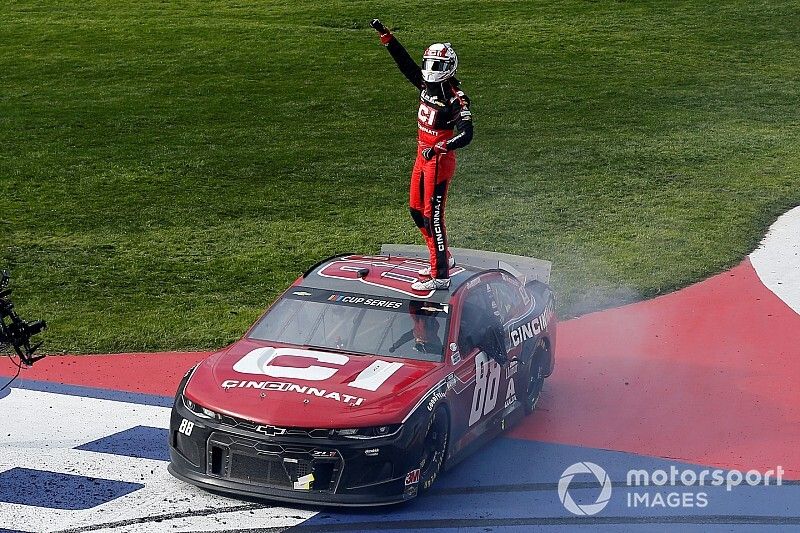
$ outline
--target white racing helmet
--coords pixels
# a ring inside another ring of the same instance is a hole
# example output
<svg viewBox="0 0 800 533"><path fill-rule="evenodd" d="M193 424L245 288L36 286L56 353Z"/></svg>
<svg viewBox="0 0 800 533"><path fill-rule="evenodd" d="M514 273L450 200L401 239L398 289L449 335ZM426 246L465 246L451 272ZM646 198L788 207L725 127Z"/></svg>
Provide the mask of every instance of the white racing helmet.
<svg viewBox="0 0 800 533"><path fill-rule="evenodd" d="M429 46L423 54L422 69L422 77L425 82L442 82L453 76L456 71L458 64L458 58L450 43L436 43Z"/></svg>

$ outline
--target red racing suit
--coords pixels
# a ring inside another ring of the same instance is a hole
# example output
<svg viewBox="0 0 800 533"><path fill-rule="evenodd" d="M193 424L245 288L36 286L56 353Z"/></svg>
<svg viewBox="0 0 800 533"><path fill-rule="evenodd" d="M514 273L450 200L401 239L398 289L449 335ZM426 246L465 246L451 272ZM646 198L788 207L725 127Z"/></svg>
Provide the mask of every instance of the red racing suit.
<svg viewBox="0 0 800 533"><path fill-rule="evenodd" d="M412 218L424 237L430 254L431 276L440 279L449 278L448 260L450 256L446 234L444 213L448 187L457 165L454 150L466 146L472 140L473 130L469 99L459 87L458 79L451 78L441 83L428 83L423 80L421 69L410 56L406 50L392 34L385 34L381 39L403 74L420 92L420 101L418 111L418 151L411 175L409 203ZM438 154L428 161L421 155L425 149L434 147L441 142Z"/></svg>

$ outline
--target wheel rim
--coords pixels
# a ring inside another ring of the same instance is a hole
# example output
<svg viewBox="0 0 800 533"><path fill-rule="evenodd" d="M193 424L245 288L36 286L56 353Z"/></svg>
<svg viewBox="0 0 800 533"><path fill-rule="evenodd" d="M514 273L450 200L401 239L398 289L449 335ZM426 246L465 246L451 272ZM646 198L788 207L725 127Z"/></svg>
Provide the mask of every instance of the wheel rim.
<svg viewBox="0 0 800 533"><path fill-rule="evenodd" d="M528 402L530 410L534 409L537 403L543 387L544 379L544 372L543 365L541 361L542 357L536 357L536 365L534 369L532 369L528 390Z"/></svg>
<svg viewBox="0 0 800 533"><path fill-rule="evenodd" d="M432 473L441 463L444 456L447 440L446 424L443 422L444 417L440 411L436 415L426 436L420 467L421 479L427 479Z"/></svg>

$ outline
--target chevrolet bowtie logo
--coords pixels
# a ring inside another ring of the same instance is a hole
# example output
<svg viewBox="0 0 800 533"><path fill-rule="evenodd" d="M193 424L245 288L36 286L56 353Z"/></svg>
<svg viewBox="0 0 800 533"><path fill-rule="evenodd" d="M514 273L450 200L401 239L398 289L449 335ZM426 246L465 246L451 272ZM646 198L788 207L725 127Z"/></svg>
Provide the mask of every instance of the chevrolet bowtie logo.
<svg viewBox="0 0 800 533"><path fill-rule="evenodd" d="M256 428L256 431L264 434L268 436L283 435L286 431L286 429L268 425L261 425Z"/></svg>

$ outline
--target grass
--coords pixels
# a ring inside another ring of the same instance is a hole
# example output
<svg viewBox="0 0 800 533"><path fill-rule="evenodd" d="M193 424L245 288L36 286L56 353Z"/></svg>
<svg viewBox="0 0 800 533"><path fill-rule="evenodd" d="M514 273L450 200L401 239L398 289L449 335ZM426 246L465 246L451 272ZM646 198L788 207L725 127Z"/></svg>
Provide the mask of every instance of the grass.
<svg viewBox="0 0 800 533"><path fill-rule="evenodd" d="M366 22L379 15L416 56L430 41L451 40L460 56L460 76L474 104L476 140L461 154L447 212L451 244L551 259L563 317L670 291L736 264L755 246L771 220L800 201L800 107L800 6L794 1L467 1L417 4L413 2L139 1L11 1L0 6L0 264L13 271L18 309L24 316L48 318L47 351L90 352L212 348L231 342L306 267L324 256L349 251L372 253L384 242L420 242L406 209L407 182L415 146L415 93L395 68Z"/></svg>

